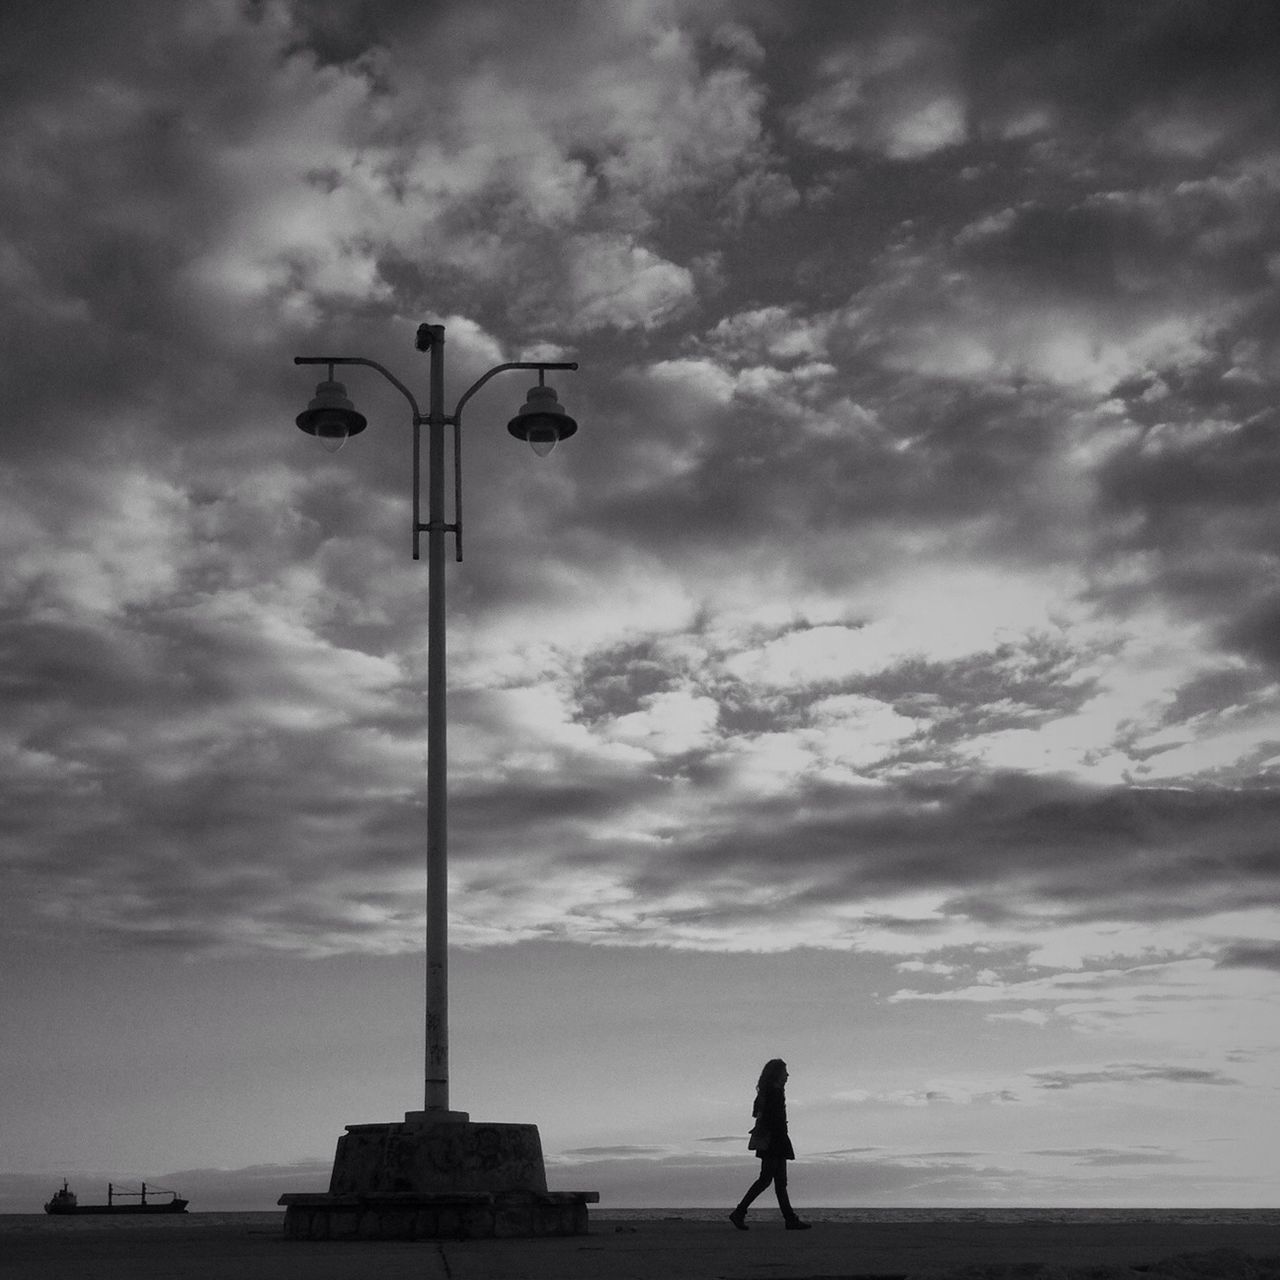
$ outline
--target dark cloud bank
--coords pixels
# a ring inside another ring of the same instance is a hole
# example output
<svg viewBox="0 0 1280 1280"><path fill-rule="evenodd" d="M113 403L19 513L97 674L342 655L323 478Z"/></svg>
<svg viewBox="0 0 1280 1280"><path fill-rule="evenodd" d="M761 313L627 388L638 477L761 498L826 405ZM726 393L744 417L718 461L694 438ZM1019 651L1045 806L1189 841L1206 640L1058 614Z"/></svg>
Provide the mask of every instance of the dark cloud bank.
<svg viewBox="0 0 1280 1280"><path fill-rule="evenodd" d="M488 710L481 693L538 683L490 666L454 700L457 729L526 745L457 777L455 846L464 878L520 852L573 873L603 868L652 907L642 926L599 926L606 940L664 942L674 888L702 881L718 946L824 904L936 891L943 914L984 922L1168 921L1274 905L1276 865L1275 669L1277 274L1276 13L1268 4L655 6L667 44L568 4L558 18L630 86L606 101L550 91L564 60L508 6L253 5L183 26L157 5L118 5L112 24L77 24L58 6L22 9L6 97L6 404L23 425L3 442L4 833L10 917L185 949L274 945L319 950L416 946L421 707L422 583L397 559L402 481L389 460L320 469L291 451L292 352L326 342L400 351L420 309L459 316L458 374L530 339L572 345L585 370L575 389L596 424L534 501L484 479L475 550L457 578L458 657L525 642L524 618L566 611L544 638L575 741ZM1121 630L1143 616L1194 635L1153 712L1121 718L1075 759L1124 755L1122 781L994 766L967 747L990 734L1041 728L1088 706L1125 641L1049 627L946 656L892 651L854 671L769 677L742 657L813 629L804 603L823 597L856 646L881 578L973 568L1065 579L1076 617ZM823 725L822 698L864 698L911 725L837 777L814 767L768 795L740 784L740 748ZM569 633L612 583L678 579L690 611L580 644ZM712 724L684 750L617 750L620 721L667 693L709 700ZM726 577L756 575L795 599L793 614L720 633ZM1163 744L1249 729L1249 742L1151 777ZM473 87L506 80L530 121L520 147L503 148L501 102ZM413 50L449 37L464 53L427 89L411 73ZM1240 938L1218 952L1222 966L1275 968L1268 943ZM496 446L480 441L468 458L484 477ZM900 920L927 947L936 919Z"/></svg>

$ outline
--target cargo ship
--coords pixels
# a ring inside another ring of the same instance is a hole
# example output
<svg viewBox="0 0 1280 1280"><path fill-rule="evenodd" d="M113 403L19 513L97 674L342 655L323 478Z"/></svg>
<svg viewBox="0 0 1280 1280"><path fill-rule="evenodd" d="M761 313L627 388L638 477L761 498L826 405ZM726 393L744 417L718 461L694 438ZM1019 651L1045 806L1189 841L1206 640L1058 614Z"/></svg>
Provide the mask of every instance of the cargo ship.
<svg viewBox="0 0 1280 1280"><path fill-rule="evenodd" d="M88 1214L166 1214L186 1212L189 1201L178 1197L175 1192L142 1184L139 1191L118 1191L113 1184L108 1183L108 1200L106 1204L80 1204L75 1193L69 1190L65 1179L63 1185L44 1206L44 1212L53 1215ZM169 1196L168 1200L148 1200L148 1195ZM136 1199L138 1203L120 1203L120 1199L131 1200Z"/></svg>

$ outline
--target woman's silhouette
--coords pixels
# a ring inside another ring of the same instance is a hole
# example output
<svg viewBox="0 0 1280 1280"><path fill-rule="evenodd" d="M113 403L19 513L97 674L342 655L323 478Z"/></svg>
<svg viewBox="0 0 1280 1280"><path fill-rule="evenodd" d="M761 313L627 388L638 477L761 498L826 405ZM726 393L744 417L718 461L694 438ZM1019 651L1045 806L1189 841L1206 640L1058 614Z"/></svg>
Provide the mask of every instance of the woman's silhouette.
<svg viewBox="0 0 1280 1280"><path fill-rule="evenodd" d="M811 1226L796 1215L790 1203L787 1188L787 1161L796 1158L788 1133L784 1090L788 1074L786 1063L780 1059L773 1059L765 1064L758 1081L753 1111L755 1119L748 1145L761 1159L761 1174L728 1218L738 1230L747 1230L746 1219L747 1208L772 1182L787 1229L807 1229Z"/></svg>

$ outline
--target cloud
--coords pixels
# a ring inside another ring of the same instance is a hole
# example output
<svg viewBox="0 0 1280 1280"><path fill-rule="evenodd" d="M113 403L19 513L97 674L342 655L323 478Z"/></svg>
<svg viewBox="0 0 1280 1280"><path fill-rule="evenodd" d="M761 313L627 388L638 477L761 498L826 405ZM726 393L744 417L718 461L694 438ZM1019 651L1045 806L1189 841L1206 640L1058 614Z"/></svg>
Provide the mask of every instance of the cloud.
<svg viewBox="0 0 1280 1280"><path fill-rule="evenodd" d="M1262 974L1218 968L1206 954L1216 951L1212 922L1189 919L1154 930L1138 925L1115 930L1105 925L1058 929L1046 945L1028 950L975 983L958 980L938 990L901 989L885 997L890 1004L917 1001L960 1004L983 1009L988 1020L1023 1021L1048 1029L1064 1027L1090 1034L1123 1033L1166 1044L1183 1044L1188 1028L1195 1027L1194 1044L1222 1046L1216 1060L1228 1064L1233 1048L1250 1046L1246 1058L1268 1040L1267 987ZM1234 931L1246 934L1248 913L1235 917ZM1189 1072L1218 1070L1212 1063L1188 1068ZM1197 956L1179 958L1178 943ZM1116 956L1129 951L1129 961L1117 965Z"/></svg>
<svg viewBox="0 0 1280 1280"><path fill-rule="evenodd" d="M674 1203L697 1205L731 1202L758 1176L757 1163L745 1154L723 1155L691 1152L669 1155L656 1160L647 1156L578 1160L559 1155L548 1158L548 1179L551 1186L589 1185L601 1191L601 1206L666 1207ZM901 1204L939 1202L967 1196L980 1197L999 1175L996 1170L944 1154L868 1156L866 1147L808 1157L804 1161L805 1195L816 1203L835 1205L858 1203Z"/></svg>
<svg viewBox="0 0 1280 1280"><path fill-rule="evenodd" d="M834 1096L837 1100L854 1103L860 1106L900 1108L921 1108L942 1105L968 1106L1018 1103L1021 1099L1013 1089L977 1090L946 1082L940 1082L924 1088L874 1092L860 1089L839 1091ZM953 1156L960 1153L932 1153Z"/></svg>
<svg viewBox="0 0 1280 1280"><path fill-rule="evenodd" d="M1214 1182L1212 1175L1182 1173L1182 1168L1200 1163L1166 1147L1116 1145L1090 1148L1053 1148L997 1155L983 1151L856 1148L804 1154L795 1176L795 1195L803 1178L805 1200L831 1206L896 1207L983 1206L1017 1195L1021 1203L1060 1207L1065 1202L1094 1204L1116 1197L1123 1201L1133 1196L1133 1184L1123 1170L1142 1170L1149 1195L1157 1185L1161 1196L1194 1198ZM549 1156L547 1173L552 1186L591 1186L601 1191L601 1213L612 1207L660 1207L732 1203L756 1176L755 1162L738 1156L688 1153L656 1159L649 1157L579 1160Z"/></svg>
<svg viewBox="0 0 1280 1280"><path fill-rule="evenodd" d="M1231 944L1224 948L1217 962L1219 966L1226 968L1256 968L1266 970L1280 970L1280 944L1264 941L1251 942L1243 941Z"/></svg>
<svg viewBox="0 0 1280 1280"><path fill-rule="evenodd" d="M1188 1165L1199 1163L1169 1150L1154 1148L1131 1150L1120 1150L1112 1148L1072 1148L1035 1151L1027 1154L1070 1159L1080 1167L1101 1168L1133 1166Z"/></svg>
<svg viewBox="0 0 1280 1280"><path fill-rule="evenodd" d="M293 368L295 353L341 351L379 359L426 398L415 324L445 322L449 400L495 364L537 353L581 364L555 385L582 426L572 443L536 465L501 428L531 379L500 379L469 403L464 433L467 560L448 564L451 938L474 949L544 938L597 947L842 955L878 978L867 1013L1024 1054L1015 1075L859 1080L858 1118L934 1124L1005 1103L1009 1125L1038 1125L1092 1099L1197 1085L1222 1111L1270 1082L1279 766L1275 405L1280 366L1277 26L1265 4L1056 5L1030 18L1025 3L792 6L621 0L559 7L551 24L508 0L437 6L127 1L94 25L60 2L14 9L1 155L12 182L0 216L0 308L8 430L0 439L0 928L8 938L196 957L377 955L421 950L427 572L410 560L406 406L367 368L343 374L371 429L336 459L313 451L291 423L320 371ZM1003 1156L882 1147L835 1160L814 1191L838 1203L1113 1195L1194 1185L1155 1148L1082 1136L1070 1183ZM636 1203L661 1203L674 1177L703 1203L739 1193L752 1161L727 1140L686 1151L637 1134L566 1154Z"/></svg>
<svg viewBox="0 0 1280 1280"><path fill-rule="evenodd" d="M914 160L963 142L967 139L966 103L942 33L898 30L826 55L817 68L817 89L789 110L788 123L799 139L812 145L839 152L859 147L871 148L894 160Z"/></svg>
<svg viewBox="0 0 1280 1280"><path fill-rule="evenodd" d="M603 1159L633 1156L662 1156L666 1148L650 1146L616 1145L565 1149L562 1156L598 1159Z"/></svg>
<svg viewBox="0 0 1280 1280"><path fill-rule="evenodd" d="M1275 795L1271 489L1276 168L1257 128L1273 98L1262 39L1199 11L1127 14L1100 36L1076 11L1030 27L1010 7L790 16L791 45L762 20L667 4L574 10L552 37L501 4L419 13L391 6L343 17L317 6L266 5L155 25L145 4L122 10L113 59L92 31L9 85L18 124L5 143L22 193L4 212L14 418L34 425L4 442L3 582L11 916L179 949L395 950L419 945L423 642L421 567L404 563L404 457L372 445L403 410L369 386L370 449L329 464L291 450L289 356L319 341L409 353L407 317L433 307L448 319L451 388L531 342L588 355L575 388L581 436L532 478L507 469L476 400L468 425L468 558L451 583L454 834L459 936L475 945L536 936L723 949L810 944L933 961L930 948L1041 940L1040 960L1107 953L1106 929L1178 929L1184 955L1204 954L1190 922L1263 910L1275 894L1266 853ZM458 51L432 78L418 73L424 40ZM1169 79L1141 56L1150 47L1187 72ZM1212 944L1233 964L1256 933ZM1226 50L1242 69L1229 88L1214 78ZM1031 1023L1039 1006L993 1012Z"/></svg>
<svg viewBox="0 0 1280 1280"><path fill-rule="evenodd" d="M668 320L693 300L695 283L691 271L662 259L646 249L624 239L594 236L584 239L571 264L569 304L574 328L579 331L607 325L623 328L648 328Z"/></svg>
<svg viewBox="0 0 1280 1280"><path fill-rule="evenodd" d="M1231 1085L1240 1083L1217 1070L1170 1065L1135 1063L1119 1063L1093 1070L1064 1070L1031 1072L1030 1076L1038 1088L1050 1090L1066 1090L1089 1085L1131 1084L1151 1082L1216 1086Z"/></svg>

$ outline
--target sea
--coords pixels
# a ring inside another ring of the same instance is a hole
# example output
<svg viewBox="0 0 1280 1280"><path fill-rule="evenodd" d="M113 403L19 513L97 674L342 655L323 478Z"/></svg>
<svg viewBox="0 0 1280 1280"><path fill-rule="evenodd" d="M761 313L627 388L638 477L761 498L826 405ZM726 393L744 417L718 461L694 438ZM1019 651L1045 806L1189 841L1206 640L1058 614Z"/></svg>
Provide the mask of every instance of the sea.
<svg viewBox="0 0 1280 1280"><path fill-rule="evenodd" d="M803 1206L804 1218L814 1222L840 1223L953 1224L1163 1224L1280 1226L1280 1208L961 1208L827 1208ZM107 1217L96 1215L61 1217L40 1213L0 1214L0 1239L7 1235L144 1228L179 1233L186 1229L232 1227L263 1234L279 1232L283 1218L282 1210L268 1211L192 1211L177 1215ZM728 1210L724 1205L710 1208L636 1208L594 1207L589 1211L592 1222L623 1224L651 1222L722 1222Z"/></svg>
<svg viewBox="0 0 1280 1280"><path fill-rule="evenodd" d="M1001 1207L891 1208L825 1208L806 1206L796 1206L809 1221L852 1224L871 1223L919 1224L932 1223L1021 1224L1171 1224L1280 1226L1280 1208L1035 1208ZM605 1207L590 1210L593 1219L623 1222L642 1221L722 1221L728 1210L722 1206L714 1208L654 1208L632 1209ZM772 1205L752 1209L756 1216L768 1213Z"/></svg>

